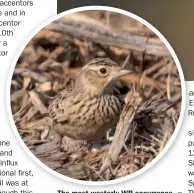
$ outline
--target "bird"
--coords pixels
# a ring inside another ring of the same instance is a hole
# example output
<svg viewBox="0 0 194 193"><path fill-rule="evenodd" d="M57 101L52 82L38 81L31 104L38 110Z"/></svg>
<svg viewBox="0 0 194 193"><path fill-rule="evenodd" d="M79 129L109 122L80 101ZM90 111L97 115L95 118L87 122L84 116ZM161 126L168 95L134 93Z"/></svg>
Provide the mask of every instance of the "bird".
<svg viewBox="0 0 194 193"><path fill-rule="evenodd" d="M119 119L119 116L122 110L124 105L124 101L123 97L118 88L122 85L120 81L122 76L132 73L132 71L124 69L122 66L108 58L96 58L91 60L86 64L84 65L72 84L68 86L58 94L56 96L49 106L48 108L49 114L52 120L53 129L59 134L70 138L76 140L84 140L91 141L89 140L97 141L102 139L106 135L107 131L117 123Z"/></svg>

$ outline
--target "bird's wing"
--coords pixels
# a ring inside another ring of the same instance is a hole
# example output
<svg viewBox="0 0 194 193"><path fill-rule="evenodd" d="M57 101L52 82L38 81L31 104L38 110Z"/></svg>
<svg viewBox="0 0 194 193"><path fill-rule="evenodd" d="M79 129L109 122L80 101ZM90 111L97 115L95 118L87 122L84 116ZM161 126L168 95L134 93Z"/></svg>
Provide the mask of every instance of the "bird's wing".
<svg viewBox="0 0 194 193"><path fill-rule="evenodd" d="M64 122L68 121L69 117L73 114L76 113L76 109L75 106L80 102L80 98L78 94L76 92L72 92L71 88L69 89L63 90L55 99L49 107L49 111L50 115L54 121L59 122Z"/></svg>
<svg viewBox="0 0 194 193"><path fill-rule="evenodd" d="M58 118L58 117L64 115L65 117L66 111L66 110L69 106L70 102L69 100L71 99L69 95L70 95L70 93L69 89L65 89L67 90L64 90L55 97L55 98L49 106L48 110L49 110L50 115L54 120Z"/></svg>

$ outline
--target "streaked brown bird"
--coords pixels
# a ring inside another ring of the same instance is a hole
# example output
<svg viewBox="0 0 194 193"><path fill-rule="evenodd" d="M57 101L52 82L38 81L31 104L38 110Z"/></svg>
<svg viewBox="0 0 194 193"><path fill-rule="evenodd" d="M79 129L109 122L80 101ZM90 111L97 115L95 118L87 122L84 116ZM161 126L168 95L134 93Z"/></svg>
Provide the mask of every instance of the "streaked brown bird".
<svg viewBox="0 0 194 193"><path fill-rule="evenodd" d="M53 121L53 127L55 131L61 135L69 137L78 140L99 140L106 135L107 130L116 124L118 120L124 104L124 99L118 89L121 84L120 77L131 73L131 71L123 69L120 65L107 58L98 58L92 60L88 63L82 67L81 71L76 78L75 82L69 86L67 88L57 95L53 102L50 104L49 109L50 116Z"/></svg>

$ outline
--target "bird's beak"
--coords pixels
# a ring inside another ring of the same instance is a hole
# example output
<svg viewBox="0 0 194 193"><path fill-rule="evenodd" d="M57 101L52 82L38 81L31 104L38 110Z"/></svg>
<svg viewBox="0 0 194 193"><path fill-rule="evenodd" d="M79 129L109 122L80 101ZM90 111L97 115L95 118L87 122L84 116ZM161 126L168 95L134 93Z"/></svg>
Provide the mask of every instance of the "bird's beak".
<svg viewBox="0 0 194 193"><path fill-rule="evenodd" d="M118 79L121 77L129 74L133 72L132 71L124 69L118 69L120 70L116 70L116 71L112 73L112 75L110 79L110 81Z"/></svg>
<svg viewBox="0 0 194 193"><path fill-rule="evenodd" d="M117 79L121 77L129 74L133 72L132 71L124 69L120 69L122 70L119 70L113 73L113 79Z"/></svg>
<svg viewBox="0 0 194 193"><path fill-rule="evenodd" d="M127 75L132 73L132 71L123 69L119 71L118 76L119 77Z"/></svg>

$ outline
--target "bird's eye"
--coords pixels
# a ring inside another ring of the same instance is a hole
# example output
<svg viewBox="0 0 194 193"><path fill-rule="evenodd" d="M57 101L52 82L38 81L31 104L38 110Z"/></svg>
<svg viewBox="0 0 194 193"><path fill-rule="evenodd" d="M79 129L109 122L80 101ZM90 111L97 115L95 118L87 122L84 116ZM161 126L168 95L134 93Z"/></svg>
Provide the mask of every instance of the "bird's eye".
<svg viewBox="0 0 194 193"><path fill-rule="evenodd" d="M105 68L101 68L100 71L102 74L106 74L107 73L107 69Z"/></svg>

